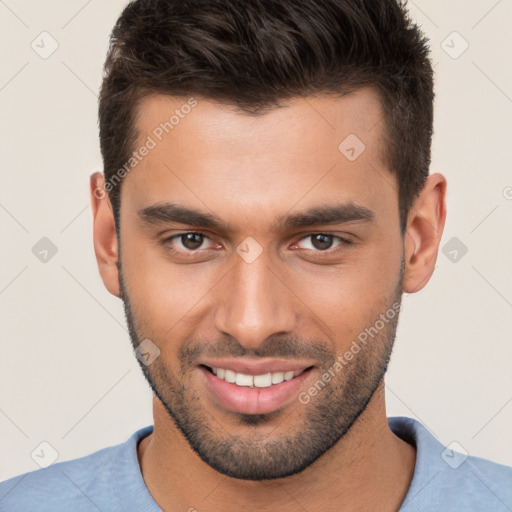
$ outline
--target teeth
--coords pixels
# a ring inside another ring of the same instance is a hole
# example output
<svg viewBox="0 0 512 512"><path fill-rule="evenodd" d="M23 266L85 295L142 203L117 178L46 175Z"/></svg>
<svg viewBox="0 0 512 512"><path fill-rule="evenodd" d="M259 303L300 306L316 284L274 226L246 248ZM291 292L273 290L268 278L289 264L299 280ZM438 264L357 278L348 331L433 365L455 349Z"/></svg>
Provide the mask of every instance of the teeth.
<svg viewBox="0 0 512 512"><path fill-rule="evenodd" d="M235 372L229 369L217 368L212 368L212 372L219 378L242 387L254 387L263 388L282 383L284 381L290 380L295 377L301 374L304 370L268 373L254 376Z"/></svg>
<svg viewBox="0 0 512 512"><path fill-rule="evenodd" d="M237 373L236 376L236 385L241 386L253 386L254 381L253 376Z"/></svg>
<svg viewBox="0 0 512 512"><path fill-rule="evenodd" d="M254 379L254 386L263 388L264 387L268 387L272 385L272 376L271 372L266 374L254 376L253 381Z"/></svg>
<svg viewBox="0 0 512 512"><path fill-rule="evenodd" d="M284 373L282 372L274 372L276 373L271 373L271 380L272 384L276 384L281 383L284 379Z"/></svg>
<svg viewBox="0 0 512 512"><path fill-rule="evenodd" d="M226 368L225 372L224 379L225 380L230 383L235 383L236 379L236 374L234 371L228 370Z"/></svg>

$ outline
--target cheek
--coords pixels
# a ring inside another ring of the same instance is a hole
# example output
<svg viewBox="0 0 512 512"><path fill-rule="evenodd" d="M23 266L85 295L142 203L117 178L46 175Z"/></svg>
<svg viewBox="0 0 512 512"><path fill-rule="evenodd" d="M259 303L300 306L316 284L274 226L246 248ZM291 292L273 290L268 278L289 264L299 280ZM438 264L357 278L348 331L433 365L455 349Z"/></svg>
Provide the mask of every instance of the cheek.
<svg viewBox="0 0 512 512"><path fill-rule="evenodd" d="M160 247L126 235L122 241L122 263L125 286L142 332L145 336L162 341L185 334L184 330L197 323L197 316L204 309L209 291L229 268L213 270L213 265L204 264L177 265L166 259L164 250Z"/></svg>
<svg viewBox="0 0 512 512"><path fill-rule="evenodd" d="M383 242L383 245L376 243L362 248L349 257L341 264L335 267L324 266L310 267L294 272L292 289L308 307L304 310L312 320L316 319L330 328L332 335L343 347L367 327L374 324L381 314L385 313L394 300L397 283L399 278L401 257L401 246L399 241Z"/></svg>

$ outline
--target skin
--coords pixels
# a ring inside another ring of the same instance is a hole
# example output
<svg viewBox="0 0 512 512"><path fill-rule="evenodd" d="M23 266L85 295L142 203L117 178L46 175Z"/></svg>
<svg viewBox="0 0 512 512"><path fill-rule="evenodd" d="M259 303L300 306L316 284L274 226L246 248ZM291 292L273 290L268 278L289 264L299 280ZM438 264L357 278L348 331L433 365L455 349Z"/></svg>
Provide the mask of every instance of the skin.
<svg viewBox="0 0 512 512"><path fill-rule="evenodd" d="M177 426L161 399L154 397L154 432L137 446L142 475L151 494L162 510L236 511L246 508L283 511L398 510L407 492L414 472L415 448L393 435L387 424L383 378L365 390L369 401L351 422L345 417L349 379L363 379L360 368L368 368L370 377L383 370L394 339L393 325L381 331L307 406L294 399L275 414L251 424L246 415L232 414L209 395L196 367L184 365L179 352L192 346L228 354L231 346L248 355L279 353L279 340L300 342L288 355L311 355L313 346L323 347L326 360L319 358L300 391L307 391L334 358L346 352L357 335L372 325L402 293L415 293L425 286L433 272L445 220L446 179L438 173L430 176L408 215L406 235L400 234L396 177L384 166L383 115L379 98L372 89L364 89L340 98L324 95L287 101L284 107L255 117L204 99L124 178L121 197L121 235L118 241L109 196L96 193L105 186L102 173L92 174L90 182L94 221L94 245L100 273L108 291L130 303L132 343L148 337L160 348L160 356L145 371L169 407L180 404L175 391L182 384L182 414L193 414L194 420L206 426L203 449L215 454L214 441L229 438L232 446L246 446L267 455L268 443L299 439L300 434L318 438L325 451L307 464L282 477L258 481L227 476L226 471L237 467L227 460L221 471L205 462ZM354 221L296 229L272 230L278 217L315 207L349 201L373 211L373 221ZM172 223L147 226L137 214L142 208L168 201L216 215L233 228L229 233ZM140 147L153 130L187 100L157 95L142 101L138 123ZM199 231L209 234L200 254L190 255L180 241L162 242L174 234ZM307 236L323 232L349 238L354 243L320 251ZM326 432L311 430L321 411L333 413L319 424L348 425L331 444L321 437ZM350 133L364 142L366 150L352 163L337 148ZM263 250L250 265L235 250L250 235ZM293 450L299 460L300 446Z"/></svg>

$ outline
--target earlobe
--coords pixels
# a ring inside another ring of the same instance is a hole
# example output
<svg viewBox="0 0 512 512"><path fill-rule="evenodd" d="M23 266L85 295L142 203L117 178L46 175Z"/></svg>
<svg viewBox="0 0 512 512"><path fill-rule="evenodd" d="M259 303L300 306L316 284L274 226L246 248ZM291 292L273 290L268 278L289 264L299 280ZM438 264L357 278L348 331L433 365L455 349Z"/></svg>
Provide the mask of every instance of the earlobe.
<svg viewBox="0 0 512 512"><path fill-rule="evenodd" d="M409 213L406 232L404 239L404 255L405 267L403 283L403 292L408 293L413 293L422 289L430 279L434 270L446 216L446 179L441 174L437 173L429 176L421 192L414 202Z"/></svg>
<svg viewBox="0 0 512 512"><path fill-rule="evenodd" d="M105 285L109 292L117 297L121 298L118 269L117 265L118 261L118 245L112 206L108 195L104 189L104 178L101 173L97 172L90 176L90 187L91 207L93 215L93 234L94 248L100 274Z"/></svg>

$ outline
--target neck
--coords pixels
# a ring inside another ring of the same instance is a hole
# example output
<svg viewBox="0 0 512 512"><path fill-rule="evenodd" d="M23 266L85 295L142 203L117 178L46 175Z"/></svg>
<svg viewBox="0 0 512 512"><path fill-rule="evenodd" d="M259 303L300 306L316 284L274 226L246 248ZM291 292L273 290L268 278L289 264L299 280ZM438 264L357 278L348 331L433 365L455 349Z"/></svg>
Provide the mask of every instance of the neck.
<svg viewBox="0 0 512 512"><path fill-rule="evenodd" d="M285 478L262 481L250 481L231 478L217 472L199 458L179 431L158 399L154 398L154 429L152 434L140 442L138 448L139 463L148 490L163 511L198 509L213 512L234 512L246 508L248 502L254 508L264 512L278 510L283 512L294 511L301 508L310 511L380 510L385 512L398 510L405 497L413 476L415 460L415 449L394 435L389 428L385 410L384 385L382 381L366 409L347 434L328 451L302 472Z"/></svg>

